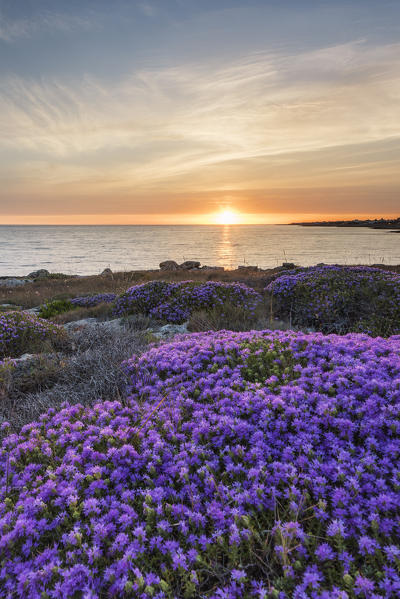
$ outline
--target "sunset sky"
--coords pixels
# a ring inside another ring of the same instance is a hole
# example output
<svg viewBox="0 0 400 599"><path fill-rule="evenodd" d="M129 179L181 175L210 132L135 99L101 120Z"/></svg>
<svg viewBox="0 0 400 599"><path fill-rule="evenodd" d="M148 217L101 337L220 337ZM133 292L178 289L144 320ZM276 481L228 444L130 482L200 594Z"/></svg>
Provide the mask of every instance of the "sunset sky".
<svg viewBox="0 0 400 599"><path fill-rule="evenodd" d="M286 222L303 219L400 214L400 2L396 0L292 0L0 0L0 223L197 223L218 222L220 211L232 211L232 222Z"/></svg>

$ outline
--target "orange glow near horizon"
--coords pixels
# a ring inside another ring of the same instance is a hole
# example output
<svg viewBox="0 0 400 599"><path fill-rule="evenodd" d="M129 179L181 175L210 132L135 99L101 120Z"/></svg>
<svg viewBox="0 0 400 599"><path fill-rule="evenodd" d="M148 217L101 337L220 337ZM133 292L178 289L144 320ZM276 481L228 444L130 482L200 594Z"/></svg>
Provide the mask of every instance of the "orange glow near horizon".
<svg viewBox="0 0 400 599"><path fill-rule="evenodd" d="M146 214L142 215L128 214L90 214L52 215L0 215L0 225L62 225L66 226L71 225L189 225L260 225L288 224L292 222L323 221L382 218L397 218L399 214L336 214L300 213L246 213L229 209L206 214Z"/></svg>
<svg viewBox="0 0 400 599"><path fill-rule="evenodd" d="M226 225L241 224L242 221L241 216L238 212L231 209L225 209L216 215L215 224Z"/></svg>

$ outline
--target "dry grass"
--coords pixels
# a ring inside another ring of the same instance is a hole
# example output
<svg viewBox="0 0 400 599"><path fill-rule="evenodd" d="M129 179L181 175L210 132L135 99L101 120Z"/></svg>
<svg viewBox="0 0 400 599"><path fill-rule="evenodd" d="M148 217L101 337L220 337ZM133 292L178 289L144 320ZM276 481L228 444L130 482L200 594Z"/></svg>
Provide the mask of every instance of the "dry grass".
<svg viewBox="0 0 400 599"><path fill-rule="evenodd" d="M38 355L33 362L20 363L1 389L0 422L8 421L13 431L18 431L21 426L38 419L41 414L51 408L58 408L64 403L91 405L99 401L112 400L124 400L125 390L128 381L120 363L134 355L141 353L148 345L148 335L137 327L123 327L119 330L105 328L100 325L96 327L88 327L75 333L72 338L74 345L74 354Z"/></svg>
<svg viewBox="0 0 400 599"><path fill-rule="evenodd" d="M38 306L50 300L57 299L67 299L82 295L101 293L106 292L121 293L134 283L134 277L128 276L130 273L120 273L111 277L96 276L58 279L45 279L26 284L26 286L9 289L0 287L0 303L12 303L27 308Z"/></svg>
<svg viewBox="0 0 400 599"><path fill-rule="evenodd" d="M261 304L252 315L247 309L226 304L222 307L218 307L208 311L202 310L193 313L188 324L188 330L191 332L227 330L236 331L263 330L283 330L294 329L289 322L275 319L268 298Z"/></svg>
<svg viewBox="0 0 400 599"><path fill-rule="evenodd" d="M0 286L0 303L10 303L27 308L35 307L53 299L68 299L82 295L102 293L123 293L126 289L135 284L143 283L153 280L179 281L190 279L197 281L205 281L209 280L231 282L236 281L244 283L257 289L263 289L270 275L278 269L250 273L242 273L238 270L221 272L215 272L207 270L166 272L162 271L136 271L115 273L107 278L99 275L84 277L52 278L44 279L29 283L22 287L8 289Z"/></svg>
<svg viewBox="0 0 400 599"><path fill-rule="evenodd" d="M110 318L113 306L107 303L103 303L96 306L87 308L83 307L80 307L55 315L48 320L58 324L63 324L89 318L95 318L100 321L106 320Z"/></svg>
<svg viewBox="0 0 400 599"><path fill-rule="evenodd" d="M35 307L53 299L68 299L82 295L102 293L122 293L132 285L155 280L178 281L190 279L197 281L206 281L241 282L258 290L264 289L271 276L281 269L277 268L258 271L251 273L242 272L238 270L222 271L203 270L166 272L158 270L119 272L107 277L98 275L79 277L49 278L35 281L22 287L8 289L0 286L0 303L10 303L27 308ZM395 272L400 272L400 265L398 266L382 266L383 269Z"/></svg>

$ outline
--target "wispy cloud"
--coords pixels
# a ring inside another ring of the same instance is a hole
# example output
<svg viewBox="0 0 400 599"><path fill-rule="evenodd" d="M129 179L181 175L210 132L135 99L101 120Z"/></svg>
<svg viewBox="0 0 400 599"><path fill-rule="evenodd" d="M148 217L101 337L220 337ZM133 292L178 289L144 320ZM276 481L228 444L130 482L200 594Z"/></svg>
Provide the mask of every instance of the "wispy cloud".
<svg viewBox="0 0 400 599"><path fill-rule="evenodd" d="M145 16L153 18L157 15L157 10L155 6L149 2L141 2L137 5L139 9Z"/></svg>
<svg viewBox="0 0 400 599"><path fill-rule="evenodd" d="M115 193L137 193L141 190L202 192L230 190L352 185L363 175L363 183L377 182L380 173L392 184L398 180L395 160L398 156L398 146L389 144L400 136L400 44L372 46L361 40L349 43L294 55L257 53L221 66L193 64L154 70L140 70L114 85L89 77L74 83L54 79L37 81L8 77L0 81L0 151L18 156L13 167L31 173L37 185L67 184L93 193L100 188ZM352 164L342 163L344 154ZM369 148L367 160L362 147Z"/></svg>
<svg viewBox="0 0 400 599"><path fill-rule="evenodd" d="M14 19L10 19L0 12L0 40L8 43L12 43L22 38L28 38L37 34L45 32L62 32L66 33L81 30L85 31L98 28L99 24L93 14L86 16L46 11L40 13L29 19L25 18Z"/></svg>

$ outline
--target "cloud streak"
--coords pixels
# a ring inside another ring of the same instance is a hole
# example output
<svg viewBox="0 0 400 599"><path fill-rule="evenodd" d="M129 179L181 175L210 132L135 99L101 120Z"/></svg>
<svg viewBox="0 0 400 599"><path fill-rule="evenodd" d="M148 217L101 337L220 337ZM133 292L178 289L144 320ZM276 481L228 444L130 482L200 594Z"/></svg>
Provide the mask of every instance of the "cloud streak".
<svg viewBox="0 0 400 599"><path fill-rule="evenodd" d="M35 197L52 192L58 185L87 196L89 204L99 191L108 193L116 211L126 211L126 202L118 199L130 195L132 212L142 211L143 193L159 197L160 205L173 190L185 193L217 194L253 190L342 187L375 184L382 178L391 186L400 184L398 169L400 129L400 44L370 45L362 40L298 53L254 53L221 65L195 63L155 69L139 69L112 85L90 75L77 81L53 78L40 81L7 76L0 80L0 155L4 155L3 170L7 168L8 182L2 194L22 194L29 188ZM210 209L214 201L210 199L203 210ZM248 211L257 210L249 199ZM170 203L171 212L177 209Z"/></svg>
<svg viewBox="0 0 400 599"><path fill-rule="evenodd" d="M13 43L24 38L29 38L39 34L60 32L65 33L70 33L76 31L88 31L98 27L97 19L92 14L87 16L62 13L46 10L36 15L29 19L25 18L11 19L6 17L0 10L0 41L8 43Z"/></svg>

